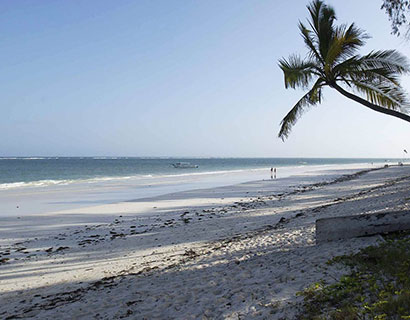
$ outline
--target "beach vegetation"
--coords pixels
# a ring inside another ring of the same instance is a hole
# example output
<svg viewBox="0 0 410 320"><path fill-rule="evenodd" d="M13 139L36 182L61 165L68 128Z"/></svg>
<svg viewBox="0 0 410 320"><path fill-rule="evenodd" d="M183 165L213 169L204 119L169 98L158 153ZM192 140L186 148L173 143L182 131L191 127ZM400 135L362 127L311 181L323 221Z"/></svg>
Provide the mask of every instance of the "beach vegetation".
<svg viewBox="0 0 410 320"><path fill-rule="evenodd" d="M335 25L336 16L333 8L327 5L323 1L315 0L307 6L310 16L307 26L299 21L299 29L308 51L306 58L302 58L298 55L292 55L287 59L283 58L279 60L279 65L283 72L285 85L286 88L300 88L308 91L303 96L286 115L281 122L281 127L278 136L283 140L288 137L293 126L304 112L310 107L321 103L323 95L323 87L329 87L334 89L344 96L372 110L410 122L410 116L406 114L409 103L407 96L399 81L399 76L410 72L410 66L407 58L395 50L387 50L373 51L365 55L360 55L358 51L370 36L353 23L349 25L345 24Z"/></svg>
<svg viewBox="0 0 410 320"><path fill-rule="evenodd" d="M385 242L379 245L365 248L355 254L335 257L327 263L332 264L342 264L350 270L347 274L334 283L328 284L322 281L316 283L297 294L303 297L303 312L299 318L304 319L410 319L410 233L400 233L385 238Z"/></svg>
<svg viewBox="0 0 410 320"><path fill-rule="evenodd" d="M388 16L390 21L391 21L392 33L398 36L401 34L400 30L404 25L407 30L405 34L408 39L409 34L410 26L408 22L408 15L410 11L410 1L406 0L383 0L383 3L380 9L384 9Z"/></svg>

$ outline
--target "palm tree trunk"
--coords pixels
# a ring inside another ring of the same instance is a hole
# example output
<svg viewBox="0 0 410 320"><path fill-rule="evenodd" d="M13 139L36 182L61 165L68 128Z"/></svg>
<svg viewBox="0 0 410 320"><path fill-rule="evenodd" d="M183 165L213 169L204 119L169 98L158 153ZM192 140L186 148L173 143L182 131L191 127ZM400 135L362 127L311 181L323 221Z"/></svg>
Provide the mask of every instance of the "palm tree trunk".
<svg viewBox="0 0 410 320"><path fill-rule="evenodd" d="M390 109L384 108L371 103L364 99L346 91L335 83L334 83L330 86L332 87L340 93L348 98L353 100L375 111L389 115L399 118L406 121L410 122L410 116L406 114Z"/></svg>

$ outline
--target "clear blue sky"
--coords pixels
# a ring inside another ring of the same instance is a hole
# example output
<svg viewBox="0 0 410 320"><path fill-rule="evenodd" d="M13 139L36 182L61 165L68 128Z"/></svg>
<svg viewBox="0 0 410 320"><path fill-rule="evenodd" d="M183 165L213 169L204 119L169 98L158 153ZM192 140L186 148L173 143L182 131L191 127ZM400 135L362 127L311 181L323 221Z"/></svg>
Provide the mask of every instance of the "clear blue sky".
<svg viewBox="0 0 410 320"><path fill-rule="evenodd" d="M279 157L296 156L319 157L401 157L403 148L410 149L410 123L375 113L327 89L324 102L303 116L285 143L277 138L280 120L301 96L303 91L285 90L281 72L277 65L278 58L305 51L297 26L298 21L307 18L306 1L177 1L85 0L47 1L1 0L0 5L0 112L0 156L58 155L63 156L112 155L121 156L202 156ZM328 1L335 7L339 22L355 22L373 36L362 53L375 49L395 48L410 57L410 43L391 35L387 16L380 10L381 0ZM410 79L402 80L406 89L410 92Z"/></svg>

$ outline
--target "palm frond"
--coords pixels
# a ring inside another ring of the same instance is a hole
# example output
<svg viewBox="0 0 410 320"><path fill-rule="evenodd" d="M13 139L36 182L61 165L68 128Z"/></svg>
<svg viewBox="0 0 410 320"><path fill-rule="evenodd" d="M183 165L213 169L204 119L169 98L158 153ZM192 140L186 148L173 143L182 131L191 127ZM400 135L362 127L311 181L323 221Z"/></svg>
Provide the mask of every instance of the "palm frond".
<svg viewBox="0 0 410 320"><path fill-rule="evenodd" d="M353 23L347 28L347 29L344 33L344 40L345 38L344 45L344 52L346 52L349 56L356 52L358 48L366 44L366 40L370 38L370 35L368 34L363 30L359 28Z"/></svg>
<svg viewBox="0 0 410 320"><path fill-rule="evenodd" d="M284 74L285 87L288 88L290 87L295 89L296 87L306 88L309 84L313 76L318 74L315 70L316 65L311 61L305 61L296 55L291 55L288 60L283 58L279 60L279 66L282 70Z"/></svg>
<svg viewBox="0 0 410 320"><path fill-rule="evenodd" d="M320 32L318 31L320 27L319 25L320 17L319 19L321 10L324 5L323 1L315 0L316 1L312 1L312 3L307 6L308 12L309 10L311 20L309 22L312 28L315 32L317 34Z"/></svg>
<svg viewBox="0 0 410 320"><path fill-rule="evenodd" d="M366 95L368 101L379 106L389 109L401 111L406 112L409 106L409 102L406 93L401 86L395 85L388 83L383 82L379 83L371 83L356 81L349 82L354 86L356 90Z"/></svg>
<svg viewBox="0 0 410 320"><path fill-rule="evenodd" d="M281 128L279 132L278 137L284 140L288 137L293 126L300 117L308 107L315 105L321 102L322 98L322 90L321 88L323 83L323 79L318 79L310 91L305 94L295 105L288 113L281 122Z"/></svg>
<svg viewBox="0 0 410 320"><path fill-rule="evenodd" d="M330 46L332 42L334 31L333 23L336 18L334 9L329 6L324 4L323 1L315 0L309 5L307 7L311 17L311 19L309 23L312 28L314 33L316 34L319 52L322 57L326 57Z"/></svg>
<svg viewBox="0 0 410 320"><path fill-rule="evenodd" d="M358 66L360 65L360 58L362 58L358 55L355 55L351 57L334 65L332 69L333 73L336 77L339 75L343 75L347 73L351 70L358 70Z"/></svg>
<svg viewBox="0 0 410 320"><path fill-rule="evenodd" d="M408 60L406 57L395 50L386 50L382 51L373 51L366 55L360 58L360 62L362 70L375 69L379 69L381 68L389 70L393 73L401 74L405 74L410 72L410 65Z"/></svg>
<svg viewBox="0 0 410 320"><path fill-rule="evenodd" d="M365 44L365 40L369 37L364 31L358 28L353 23L349 26L345 25L341 25L335 28L334 35L328 51L325 60L327 64L332 65L355 54L359 48Z"/></svg>
<svg viewBox="0 0 410 320"><path fill-rule="evenodd" d="M351 77L353 80L368 81L372 82L376 80L393 82L392 83L398 86L400 75L408 72L409 65L406 57L399 54L399 59L391 59L391 53L387 54L382 55L383 59L379 59L380 55L376 53L370 54L363 57L356 55L334 66L333 71L336 79L339 77Z"/></svg>
<svg viewBox="0 0 410 320"><path fill-rule="evenodd" d="M318 46L317 42L312 35L313 32L311 30L307 29L303 23L299 22L299 29L303 38L305 43L309 50L308 54L311 59L314 59L319 62L323 64L324 64L324 60L323 59L320 55L318 51Z"/></svg>
<svg viewBox="0 0 410 320"><path fill-rule="evenodd" d="M381 68L377 69L363 70L358 69L354 69L346 70L344 77L349 78L353 80L358 81L370 83L378 83L389 82L393 85L399 85L399 75L387 69Z"/></svg>

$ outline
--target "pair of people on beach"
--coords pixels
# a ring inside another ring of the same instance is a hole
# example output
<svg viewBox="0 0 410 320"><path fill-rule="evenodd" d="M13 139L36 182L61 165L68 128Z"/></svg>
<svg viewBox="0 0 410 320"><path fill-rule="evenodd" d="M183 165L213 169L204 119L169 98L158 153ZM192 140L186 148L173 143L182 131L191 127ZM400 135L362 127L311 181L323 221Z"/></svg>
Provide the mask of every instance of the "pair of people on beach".
<svg viewBox="0 0 410 320"><path fill-rule="evenodd" d="M273 176L276 180L276 172L277 172L276 168L271 168L271 179L273 179Z"/></svg>

